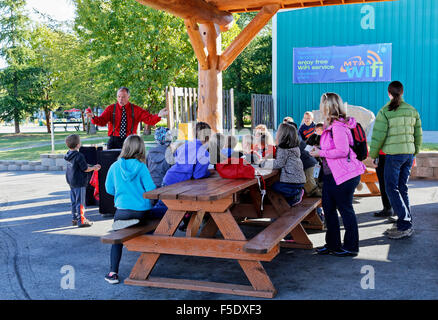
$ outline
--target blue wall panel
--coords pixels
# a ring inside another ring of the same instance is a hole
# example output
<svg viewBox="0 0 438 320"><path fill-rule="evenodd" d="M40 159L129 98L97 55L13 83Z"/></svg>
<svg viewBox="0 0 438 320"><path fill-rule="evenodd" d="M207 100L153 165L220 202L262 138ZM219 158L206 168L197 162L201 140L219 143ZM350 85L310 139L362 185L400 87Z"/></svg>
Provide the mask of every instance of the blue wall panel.
<svg viewBox="0 0 438 320"><path fill-rule="evenodd" d="M277 119L279 123L287 115L293 116L296 121L300 121L305 111L318 109L320 96L326 91L338 92L348 104L366 107L376 113L388 101L387 88L389 82L355 83L293 84L293 47L309 47L340 46L379 43L392 43L392 80L400 80L405 86L405 100L416 108L420 113L424 130L438 130L438 0L399 0L393 2L367 3L375 8L375 29L362 29L361 21L365 14L361 13L362 4L310 8L277 13Z"/></svg>

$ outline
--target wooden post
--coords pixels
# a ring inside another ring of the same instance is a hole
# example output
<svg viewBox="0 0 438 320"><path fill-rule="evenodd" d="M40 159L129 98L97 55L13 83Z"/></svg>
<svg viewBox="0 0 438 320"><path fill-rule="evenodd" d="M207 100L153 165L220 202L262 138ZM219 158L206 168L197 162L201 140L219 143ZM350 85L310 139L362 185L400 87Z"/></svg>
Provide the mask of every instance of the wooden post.
<svg viewBox="0 0 438 320"><path fill-rule="evenodd" d="M222 110L222 73L217 68L219 55L221 51L221 38L219 26L209 23L199 25L199 30L203 41L208 50L208 63L209 69L203 70L199 65L198 69L199 73L198 86L198 109L197 120L205 122L209 124L214 132L221 132L223 127Z"/></svg>

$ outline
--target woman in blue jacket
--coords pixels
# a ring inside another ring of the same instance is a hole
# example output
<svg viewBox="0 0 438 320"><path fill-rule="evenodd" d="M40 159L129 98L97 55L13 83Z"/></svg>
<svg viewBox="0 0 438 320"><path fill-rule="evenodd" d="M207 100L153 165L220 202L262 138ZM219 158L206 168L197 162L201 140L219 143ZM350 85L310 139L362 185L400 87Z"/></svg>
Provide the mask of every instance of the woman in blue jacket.
<svg viewBox="0 0 438 320"><path fill-rule="evenodd" d="M130 135L125 141L120 155L118 161L112 164L107 175L105 186L107 193L113 195L116 209L113 226L113 230L118 230L143 222L148 219L162 216L154 213L149 199L143 199L143 193L153 190L156 188L149 171L145 163L145 147L143 139L137 135ZM121 244L114 244L111 248L111 265L110 272L105 276L105 280L112 284L119 283L118 271L121 258L123 245Z"/></svg>

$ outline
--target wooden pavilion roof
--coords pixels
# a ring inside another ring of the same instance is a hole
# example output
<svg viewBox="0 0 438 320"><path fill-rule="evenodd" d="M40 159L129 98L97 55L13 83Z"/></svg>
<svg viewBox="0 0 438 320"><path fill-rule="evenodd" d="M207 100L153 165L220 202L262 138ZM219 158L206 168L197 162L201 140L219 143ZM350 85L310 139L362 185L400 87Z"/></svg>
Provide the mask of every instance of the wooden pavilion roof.
<svg viewBox="0 0 438 320"><path fill-rule="evenodd" d="M310 7L337 5L351 4L360 3L369 3L374 2L393 1L391 0L279 0L212 0L204 0L214 6L220 11L235 12L241 12L260 11L263 6L274 4L280 4L281 9L303 8Z"/></svg>

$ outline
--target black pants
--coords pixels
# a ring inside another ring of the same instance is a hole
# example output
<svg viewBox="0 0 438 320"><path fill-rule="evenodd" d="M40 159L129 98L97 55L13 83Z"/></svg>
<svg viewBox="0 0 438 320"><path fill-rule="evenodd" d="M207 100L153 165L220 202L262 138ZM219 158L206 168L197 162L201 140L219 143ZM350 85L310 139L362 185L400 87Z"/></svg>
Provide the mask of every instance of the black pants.
<svg viewBox="0 0 438 320"><path fill-rule="evenodd" d="M111 136L109 139L107 144L107 148L108 150L113 149L122 149L124 141L125 141L126 137L125 138L121 138L118 136Z"/></svg>
<svg viewBox="0 0 438 320"><path fill-rule="evenodd" d="M360 180L360 176L350 179L337 186L332 175L324 175L323 178L322 203L327 229L325 238L327 247L332 250L337 251L342 248L349 251L355 252L359 252L359 239L358 226L355 213L352 202L353 202L353 194ZM342 218L345 231L343 246L341 240L340 225L337 211L339 211Z"/></svg>
<svg viewBox="0 0 438 320"><path fill-rule="evenodd" d="M380 192L381 194L381 198L384 210L389 210L391 209L391 205L386 192L384 174L385 161L386 157L385 155L380 155L379 153L378 167L376 168L376 172L378 179Z"/></svg>

